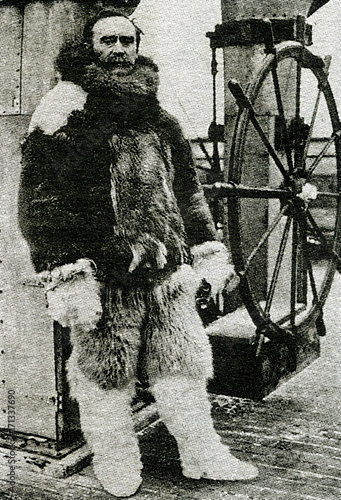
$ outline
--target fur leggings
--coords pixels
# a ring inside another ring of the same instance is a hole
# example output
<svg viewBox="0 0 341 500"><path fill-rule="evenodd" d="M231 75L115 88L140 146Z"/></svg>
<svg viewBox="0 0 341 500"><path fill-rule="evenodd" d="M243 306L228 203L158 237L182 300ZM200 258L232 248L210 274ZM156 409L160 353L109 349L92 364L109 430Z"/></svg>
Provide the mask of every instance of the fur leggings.
<svg viewBox="0 0 341 500"><path fill-rule="evenodd" d="M103 390L87 379L80 371L72 357L69 362L69 370L71 393L77 400L79 405L82 431L93 453L93 465L96 476L106 490L116 496L127 497L133 495L140 486L142 465L137 437L134 430L131 408L131 402L134 392L134 383L120 389ZM156 379L151 389L155 397L159 415L177 441L184 475L198 479L202 476L201 466L203 450L207 450L211 460L217 446L221 446L219 436L215 433L210 415L209 403L207 399L204 380L192 380L179 375Z"/></svg>
<svg viewBox="0 0 341 500"><path fill-rule="evenodd" d="M141 475L142 465L137 437L134 430L130 403L134 392L134 385L130 384L121 389L103 390L85 378L71 357L69 365L71 380L71 389L73 396L77 398L79 404L82 430L93 453L93 464L95 474L105 490L118 497L129 497L137 491L142 481ZM179 452L183 474L187 477L194 479L202 478L220 480L229 480L252 479L259 473L253 465L240 461L231 454L228 447L222 444L218 435L214 429L210 413L210 405L207 397L205 380L194 379L181 375L158 377L151 387L160 417L176 440Z"/></svg>

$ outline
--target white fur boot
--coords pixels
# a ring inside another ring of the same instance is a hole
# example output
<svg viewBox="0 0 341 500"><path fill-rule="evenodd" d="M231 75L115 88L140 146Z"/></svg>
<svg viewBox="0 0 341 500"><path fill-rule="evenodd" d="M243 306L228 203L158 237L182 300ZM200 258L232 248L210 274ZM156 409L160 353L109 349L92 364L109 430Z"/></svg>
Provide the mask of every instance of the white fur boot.
<svg viewBox="0 0 341 500"><path fill-rule="evenodd" d="M133 383L124 388L105 391L101 389L84 377L76 365L75 358L72 354L68 367L71 393L78 401L79 405L82 431L93 453L93 465L95 474L105 490L118 497L128 497L135 494L141 483L141 471L142 467L138 442L134 429L130 405L134 389Z"/></svg>
<svg viewBox="0 0 341 500"><path fill-rule="evenodd" d="M245 480L255 478L258 474L257 468L252 465L239 460L230 453L229 448L221 443L220 438L214 429L210 411L210 406L207 396L205 382L199 380L178 375L159 378L152 389L155 397L160 417L177 441L183 473L187 477L195 479L201 478L219 480Z"/></svg>

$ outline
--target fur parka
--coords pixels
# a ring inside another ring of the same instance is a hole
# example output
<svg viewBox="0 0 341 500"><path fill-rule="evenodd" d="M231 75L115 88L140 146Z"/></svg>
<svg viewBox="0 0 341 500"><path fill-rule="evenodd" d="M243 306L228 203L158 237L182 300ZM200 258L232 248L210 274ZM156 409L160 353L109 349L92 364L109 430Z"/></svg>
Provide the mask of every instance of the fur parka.
<svg viewBox="0 0 341 500"><path fill-rule="evenodd" d="M72 358L86 377L105 390L123 386L141 373L151 380L162 374L183 373L205 379L212 375L212 361L209 342L195 307L195 293L203 277L209 278L206 261L221 282L232 270L227 267L228 255L225 246L216 241L213 221L196 173L189 143L185 140L178 122L162 109L157 101L158 69L150 59L138 57L134 67L117 71L115 76L82 55L80 49L70 46L63 49L57 60L62 79L44 98L33 114L28 135L22 147L23 165L19 197L19 221L22 232L29 244L33 263L37 272L46 279L49 308L54 319L71 328Z"/></svg>
<svg viewBox="0 0 341 500"><path fill-rule="evenodd" d="M69 81L61 81L43 100L32 117L30 132L23 145L23 165L19 201L19 220L21 229L30 246L33 264L38 273L85 257L95 261L100 280L115 279L121 285L152 280L189 261L188 248L215 238L213 222L197 178L189 144L184 138L178 122L159 106L156 95L158 84L157 68L152 61L140 56L133 70L113 81L105 72L94 64L87 66L86 74L71 74L70 67L64 63ZM58 64L63 68L62 56Z"/></svg>

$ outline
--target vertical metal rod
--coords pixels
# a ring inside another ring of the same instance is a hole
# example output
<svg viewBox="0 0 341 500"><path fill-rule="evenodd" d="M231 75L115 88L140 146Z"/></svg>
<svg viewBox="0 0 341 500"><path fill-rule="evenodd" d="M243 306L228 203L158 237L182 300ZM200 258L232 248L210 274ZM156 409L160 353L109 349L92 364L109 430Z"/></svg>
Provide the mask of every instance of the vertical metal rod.
<svg viewBox="0 0 341 500"><path fill-rule="evenodd" d="M295 333L296 325L296 320L295 322L296 314L296 301L297 279L297 258L298 236L298 226L297 221L295 217L293 217L293 221L292 244L292 260L291 275L290 310L290 323L293 333Z"/></svg>
<svg viewBox="0 0 341 500"><path fill-rule="evenodd" d="M212 173L210 177L210 181L214 182L218 181L222 181L222 175L220 163L220 158L218 145L217 130L217 101L216 92L217 94L216 85L216 78L218 71L218 66L216 56L216 48L212 46L212 52L211 71L212 75L213 95L213 124L214 130L213 145L213 149L212 162L213 166L211 167ZM219 202L216 203L219 204Z"/></svg>
<svg viewBox="0 0 341 500"><path fill-rule="evenodd" d="M305 17L299 14L296 19L296 38L301 44L301 54L299 58L296 62L296 106L295 113L296 131L297 135L295 139L295 151L294 155L295 161L295 169L299 169L302 164L302 157L300 141L301 141L301 123L300 125L301 91L302 65L304 47L305 43Z"/></svg>
<svg viewBox="0 0 341 500"><path fill-rule="evenodd" d="M307 222L300 212L298 215L298 247L297 282L297 302L307 305L307 288L308 284L307 275Z"/></svg>
<svg viewBox="0 0 341 500"><path fill-rule="evenodd" d="M212 52L211 71L212 75L213 95L213 123L216 124L217 122L217 113L216 92L216 76L218 72L217 68L216 49L215 47L212 47Z"/></svg>
<svg viewBox="0 0 341 500"><path fill-rule="evenodd" d="M23 96L23 58L24 44L25 22L25 5L21 5L20 7L21 25L21 32L20 37L21 35L20 46L20 65L19 72L20 70L19 85L19 113L22 114L23 112L23 104L22 100Z"/></svg>
<svg viewBox="0 0 341 500"><path fill-rule="evenodd" d="M295 111L296 133L296 137L294 142L295 146L294 158L295 168L298 169L301 167L300 140L301 138L300 127L300 110L301 98L300 94L301 90L301 82L302 64L302 60L297 60L296 65L297 63L296 74L296 104ZM302 49L303 51L303 46Z"/></svg>

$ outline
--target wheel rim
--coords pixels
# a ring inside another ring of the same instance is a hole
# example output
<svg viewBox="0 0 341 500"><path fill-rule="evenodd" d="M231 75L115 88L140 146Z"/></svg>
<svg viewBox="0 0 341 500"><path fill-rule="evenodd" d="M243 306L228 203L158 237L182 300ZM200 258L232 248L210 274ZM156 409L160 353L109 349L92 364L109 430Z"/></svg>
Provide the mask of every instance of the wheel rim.
<svg viewBox="0 0 341 500"><path fill-rule="evenodd" d="M268 55L257 76L246 90L246 97L252 108L247 108L247 104L239 102L240 110L235 131L229 168L229 181L250 188L274 189L280 192L278 196L252 199L235 195L228 199L228 220L231 251L237 271L242 275L240 291L243 300L256 326L274 335L289 331L295 334L310 327L322 313L322 309L331 285L340 248L340 174L341 164L340 123L335 103L322 62L297 42L281 44L276 55ZM321 141L314 140L321 134L319 121L323 114L327 109L328 123L323 135L328 134L328 138ZM313 88L314 83L316 97L308 107L304 105ZM276 121L277 127L276 140L266 144ZM295 85L290 84L284 74L295 79ZM310 201L316 189L319 193L315 200ZM311 128L302 125L302 118ZM261 137L262 131L266 137Z"/></svg>

